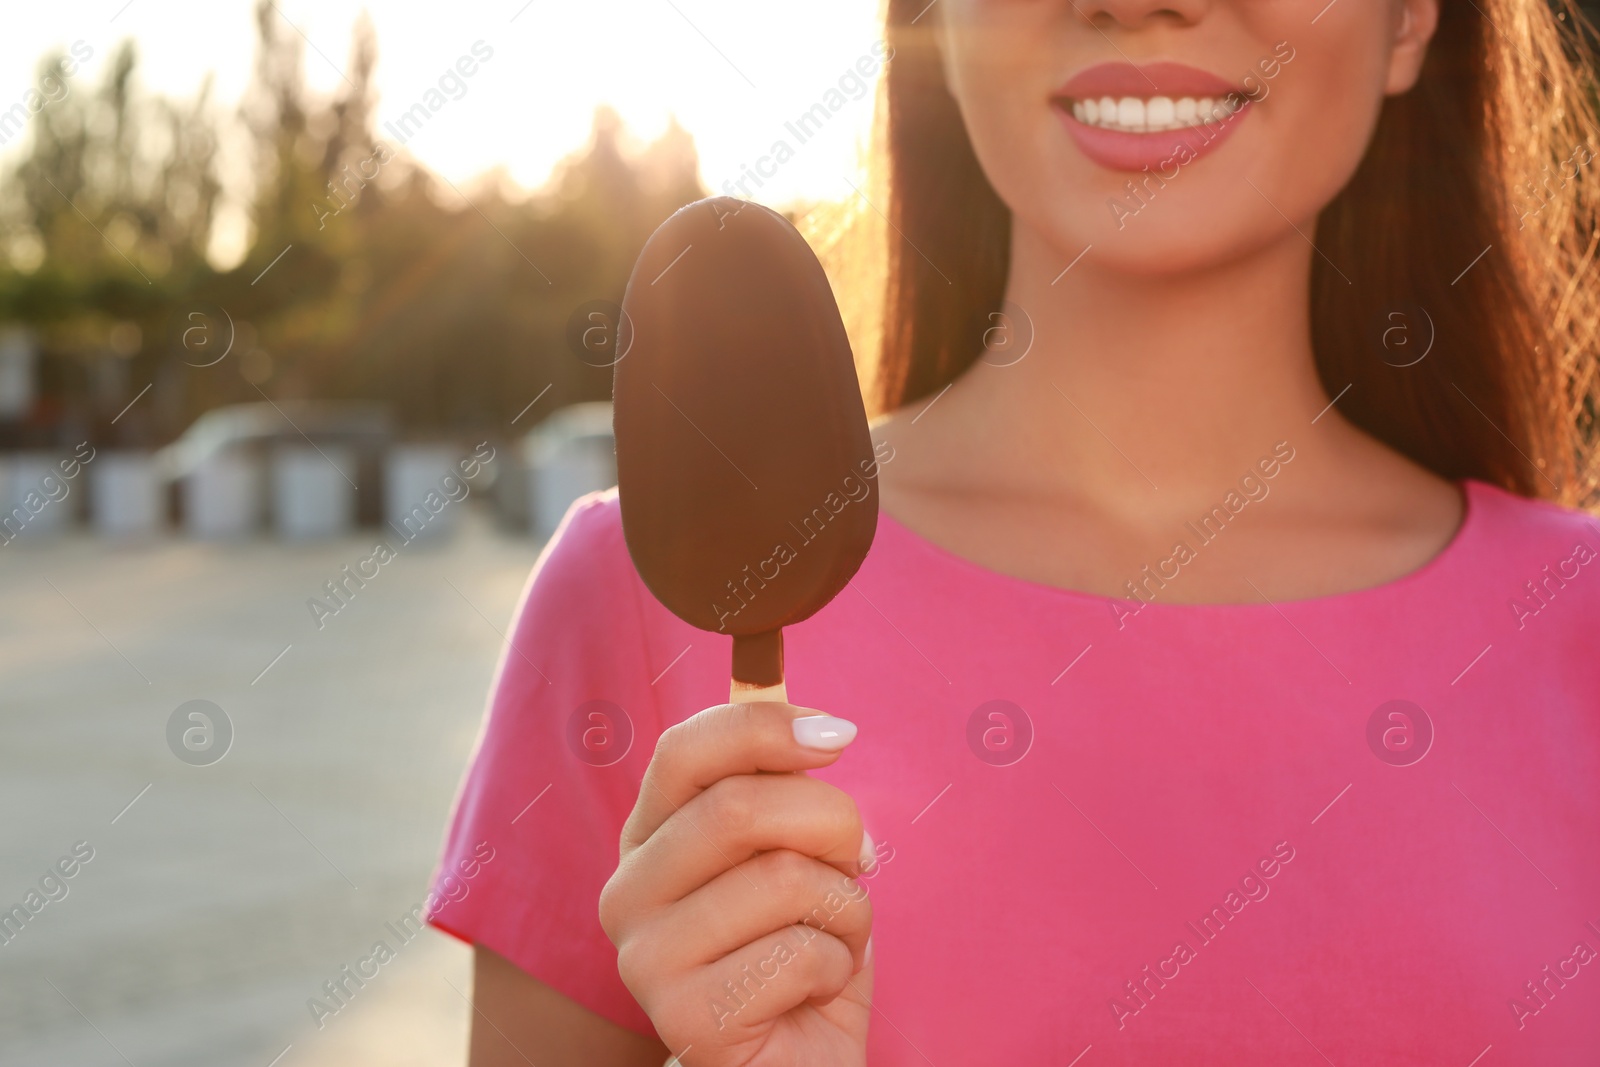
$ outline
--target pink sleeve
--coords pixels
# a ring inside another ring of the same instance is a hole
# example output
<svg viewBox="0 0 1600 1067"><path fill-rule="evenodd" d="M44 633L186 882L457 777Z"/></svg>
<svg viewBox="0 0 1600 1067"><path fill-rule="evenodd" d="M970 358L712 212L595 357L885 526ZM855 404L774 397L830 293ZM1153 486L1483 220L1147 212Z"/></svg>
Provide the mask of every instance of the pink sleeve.
<svg viewBox="0 0 1600 1067"><path fill-rule="evenodd" d="M428 920L440 929L504 956L543 983L617 1024L653 1037L653 1026L617 976L616 952L597 920L598 895L617 864L620 832L634 802L661 726L647 678L640 601L645 592L626 552L614 490L577 500L539 558L521 600L509 645L502 652L485 723L455 805L445 846L434 878Z"/></svg>

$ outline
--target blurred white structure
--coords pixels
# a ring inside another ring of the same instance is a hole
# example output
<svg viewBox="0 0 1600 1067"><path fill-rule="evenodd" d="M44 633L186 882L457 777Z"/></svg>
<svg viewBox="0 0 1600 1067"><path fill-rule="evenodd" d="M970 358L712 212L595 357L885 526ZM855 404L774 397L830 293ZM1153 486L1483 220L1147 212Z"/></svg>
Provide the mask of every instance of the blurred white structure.
<svg viewBox="0 0 1600 1067"><path fill-rule="evenodd" d="M24 417L32 407L35 397L35 369L37 350L33 335L23 327L9 327L0 332L0 419L14 419Z"/></svg>
<svg viewBox="0 0 1600 1067"><path fill-rule="evenodd" d="M67 479L57 465L67 455L41 452L19 452L0 457L0 523L4 526L5 540L18 539L25 541L56 536L69 526L77 511L82 481L80 467L78 479Z"/></svg>
<svg viewBox="0 0 1600 1067"><path fill-rule="evenodd" d="M165 490L154 457L148 452L127 451L123 452L101 452L88 467L89 506L94 529L99 535L119 539L145 538L156 535L164 525Z"/></svg>
<svg viewBox="0 0 1600 1067"><path fill-rule="evenodd" d="M453 476L465 487L457 462L462 456L461 450L450 444L413 444L394 446L385 457L384 511L387 525L408 542L419 537L436 538L453 530L459 518L461 503L449 499L443 486L446 477ZM437 511L427 506L429 494L434 494L434 503L445 502Z"/></svg>
<svg viewBox="0 0 1600 1067"><path fill-rule="evenodd" d="M546 538L553 533L570 504L585 493L615 486L617 479L611 403L591 402L567 406L545 420L525 437L519 449L528 474L528 525L535 537Z"/></svg>
<svg viewBox="0 0 1600 1067"><path fill-rule="evenodd" d="M229 405L203 414L181 437L155 454L159 477L167 484L180 484L184 527L196 537L237 537L254 531L261 524L269 487L278 529L287 537L312 537L335 533L361 518L361 484L367 484L367 496L375 496L379 456L392 437L389 414L380 404L289 401ZM280 472L277 456L305 455L312 458L284 460L288 465ZM337 472L316 452L319 448L339 464ZM274 469L270 488L266 473L269 461ZM375 500L369 515L376 516Z"/></svg>
<svg viewBox="0 0 1600 1067"><path fill-rule="evenodd" d="M202 460L182 480L182 506L185 528L190 535L202 539L236 538L253 534L261 523L263 482L261 461L254 455L240 448L214 452Z"/></svg>
<svg viewBox="0 0 1600 1067"><path fill-rule="evenodd" d="M277 532L288 540L336 536L349 532L355 520L355 458L350 449L329 445L317 448L307 444L279 444L272 453L272 513Z"/></svg>

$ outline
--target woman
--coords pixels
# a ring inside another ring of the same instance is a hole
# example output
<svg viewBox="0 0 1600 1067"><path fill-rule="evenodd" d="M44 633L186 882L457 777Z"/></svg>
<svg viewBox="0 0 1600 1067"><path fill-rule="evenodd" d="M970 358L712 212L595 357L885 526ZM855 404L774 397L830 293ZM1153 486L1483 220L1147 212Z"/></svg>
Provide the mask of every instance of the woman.
<svg viewBox="0 0 1600 1067"><path fill-rule="evenodd" d="M867 344L883 513L870 557L838 600L787 635L792 704L722 707L728 646L680 623L646 595L625 554L614 495L581 500L534 573L452 830L442 876L488 841L497 855L433 921L477 945L473 1064L799 1064L1594 1064L1600 1052L1600 672L1591 655L1600 609L1600 527L1578 509L1596 493L1592 113L1559 19L1533 0L890 0L881 162L884 247L846 264L881 276L882 324Z"/></svg>

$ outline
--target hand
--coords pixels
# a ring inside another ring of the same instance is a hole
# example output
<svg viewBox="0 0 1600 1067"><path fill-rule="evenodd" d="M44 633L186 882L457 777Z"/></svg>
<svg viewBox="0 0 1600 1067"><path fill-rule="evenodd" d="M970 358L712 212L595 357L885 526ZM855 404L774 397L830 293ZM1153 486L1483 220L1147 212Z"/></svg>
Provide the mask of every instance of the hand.
<svg viewBox="0 0 1600 1067"><path fill-rule="evenodd" d="M864 1064L873 970L868 947L872 909L858 875L872 866L874 847L848 794L803 772L832 764L856 733L853 725L789 703L755 703L712 707L665 731L647 768L638 801L622 832L620 864L600 895L600 921L619 951L619 973L668 1046L687 1067L778 1067L818 1064L858 1067Z"/></svg>

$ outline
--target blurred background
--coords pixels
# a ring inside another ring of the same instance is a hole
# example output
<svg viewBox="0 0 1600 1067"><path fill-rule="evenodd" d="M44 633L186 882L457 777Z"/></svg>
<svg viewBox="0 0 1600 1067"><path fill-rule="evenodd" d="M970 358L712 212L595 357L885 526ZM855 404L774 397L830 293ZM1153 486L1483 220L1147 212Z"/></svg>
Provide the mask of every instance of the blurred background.
<svg viewBox="0 0 1600 1067"><path fill-rule="evenodd" d="M0 44L0 757L0 1065L461 1064L471 991L467 948L405 921L421 902L517 595L543 543L572 498L614 482L608 394L617 347L616 305L643 239L678 206L714 192L748 196L799 217L856 199L880 47L874 3L824 0L793 11L714 0L497 0L435 8L379 0L112 0L12 8ZM392 950L375 977L328 992L382 940Z"/></svg>

